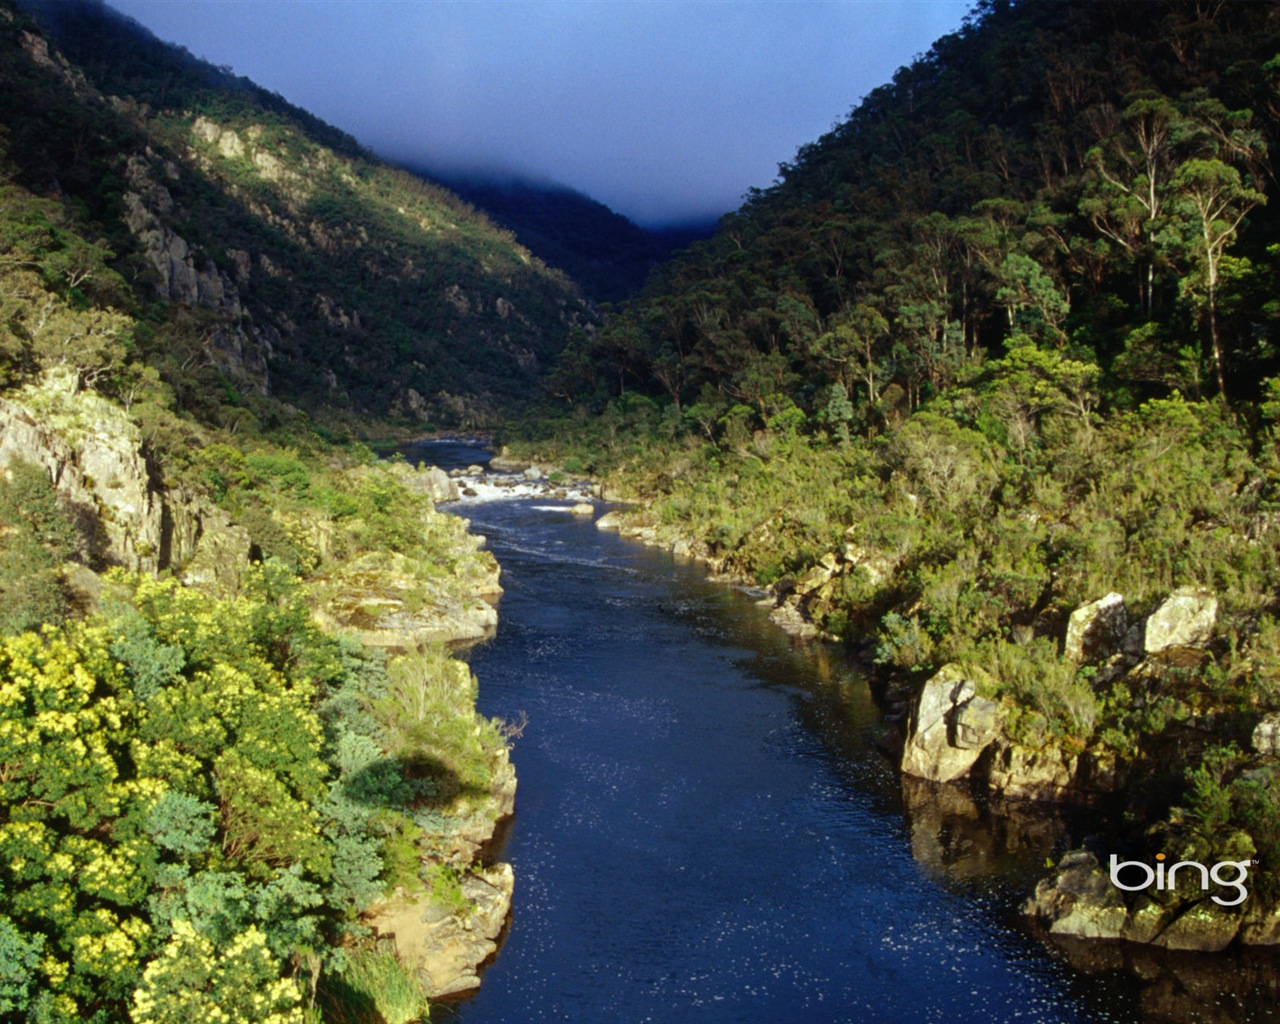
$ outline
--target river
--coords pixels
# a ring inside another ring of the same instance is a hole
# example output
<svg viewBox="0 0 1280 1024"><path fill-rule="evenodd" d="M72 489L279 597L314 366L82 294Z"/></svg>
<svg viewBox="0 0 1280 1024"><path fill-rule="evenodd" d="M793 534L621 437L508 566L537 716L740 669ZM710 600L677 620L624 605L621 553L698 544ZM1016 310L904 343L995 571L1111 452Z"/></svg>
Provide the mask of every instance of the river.
<svg viewBox="0 0 1280 1024"><path fill-rule="evenodd" d="M480 712L528 722L512 753L519 779L517 813L499 855L516 868L516 902L505 942L474 998L433 1011L433 1020L464 1024L758 1022L1028 1022L1275 1019L1274 969L1256 979L1234 959L1156 956L1149 950L1065 949L1030 934L1016 909L1045 863L1083 825L1050 815L999 816L958 789L904 782L874 743L881 717L856 666L831 645L794 643L771 623L753 595L707 580L701 570L597 528L536 498L452 505L485 537L504 570L498 633L467 655L480 681ZM409 454L445 466L481 460L474 448L436 444Z"/></svg>

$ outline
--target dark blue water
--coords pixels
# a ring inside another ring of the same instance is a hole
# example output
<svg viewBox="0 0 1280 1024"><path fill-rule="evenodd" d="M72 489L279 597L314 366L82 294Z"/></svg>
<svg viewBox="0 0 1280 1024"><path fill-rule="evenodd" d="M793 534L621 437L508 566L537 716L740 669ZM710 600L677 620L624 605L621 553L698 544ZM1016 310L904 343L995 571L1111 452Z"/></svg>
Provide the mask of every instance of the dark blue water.
<svg viewBox="0 0 1280 1024"><path fill-rule="evenodd" d="M904 783L872 742L881 722L865 683L839 652L821 645L794 645L747 595L704 579L702 572L573 518L538 510L527 501L457 507L488 540L504 570L498 634L470 652L484 714L529 721L512 754L519 778L516 816L500 856L514 865L517 882L511 930L475 998L433 1012L433 1019L479 1024L694 1022L885 1022L1213 1020L1215 1015L1152 1013L1150 994L1104 957L1088 977L1024 930L1016 908L1067 826L1051 818L997 819L954 788ZM1168 1001L1192 1009L1189 1003L1175 984Z"/></svg>

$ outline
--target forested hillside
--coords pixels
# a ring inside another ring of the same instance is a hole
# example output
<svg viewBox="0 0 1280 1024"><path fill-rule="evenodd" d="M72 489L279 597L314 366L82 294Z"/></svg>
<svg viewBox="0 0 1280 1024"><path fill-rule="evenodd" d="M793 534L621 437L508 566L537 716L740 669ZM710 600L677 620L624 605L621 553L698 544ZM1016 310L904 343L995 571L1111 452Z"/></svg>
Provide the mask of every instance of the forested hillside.
<svg viewBox="0 0 1280 1024"><path fill-rule="evenodd" d="M677 250L711 235L715 223L647 230L588 197L563 186L542 184L511 178L440 174L425 170L425 176L443 183L514 233L520 242L550 265L566 272L594 301L614 303L631 296L643 286L650 272Z"/></svg>
<svg viewBox="0 0 1280 1024"><path fill-rule="evenodd" d="M550 382L545 414L522 428L537 449L607 477L610 492L643 502L626 530L701 558L719 570L772 588L778 620L797 632L841 638L863 650L903 731L896 741L904 770L938 779L962 777L1005 797L1090 802L1123 813L1103 844L1124 855L1208 860L1259 856L1257 895L1245 910L1224 911L1190 890L1149 903L1081 907L1065 928L1203 950L1239 941L1273 943L1280 783L1273 737L1280 707L1276 442L1280 245L1275 159L1280 120L1280 9L1271 4L1024 1L982 3L963 27L864 99L843 123L796 155L707 241L674 262L598 333L567 350ZM1070 916L1071 897L1048 912L1055 923Z"/></svg>
<svg viewBox="0 0 1280 1024"><path fill-rule="evenodd" d="M58 36L87 59L77 65L19 8L0 2L0 1021L286 1022L420 1019L429 996L471 987L510 906L511 869L477 860L498 819L511 812L515 784L502 725L475 715L475 678L442 644L491 630L499 567L459 518L435 512L432 500L457 495L443 475L378 461L350 432L374 416L478 422L522 393L583 308L574 289L461 202L373 159L340 134L268 94L152 39L95 3L56 3ZM417 958L443 957L447 969L415 972L375 935L381 913L430 910L435 929Z"/></svg>
<svg viewBox="0 0 1280 1024"><path fill-rule="evenodd" d="M152 345L176 364L162 373L187 394L192 377L207 376L219 403L253 411L256 395L270 394L315 410L327 408L455 425L482 422L524 394L573 328L590 320L576 289L458 197L377 161L347 136L250 83L159 40L94 0L36 4L63 57L47 55L45 41L10 25L0 70L0 116L12 181L38 196L74 202L141 303L168 299L166 311L144 317L165 343Z"/></svg>

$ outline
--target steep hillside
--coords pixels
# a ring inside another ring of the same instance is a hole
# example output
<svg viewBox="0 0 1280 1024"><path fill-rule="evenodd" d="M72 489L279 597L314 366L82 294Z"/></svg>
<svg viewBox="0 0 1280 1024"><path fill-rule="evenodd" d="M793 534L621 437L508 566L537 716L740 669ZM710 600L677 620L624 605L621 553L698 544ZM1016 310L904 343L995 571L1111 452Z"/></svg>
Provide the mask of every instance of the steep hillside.
<svg viewBox="0 0 1280 1024"><path fill-rule="evenodd" d="M441 174L425 171L426 177L437 180L478 207L516 235L517 239L545 262L566 272L594 300L614 303L629 297L642 287L653 268L679 249L711 235L714 223L648 231L593 199L562 186L537 184L515 178L494 178Z"/></svg>
<svg viewBox="0 0 1280 1024"><path fill-rule="evenodd" d="M458 201L374 162L335 132L182 54L153 44L94 5L57 5L156 96L105 95L13 5L0 3L0 1020L33 1022L229 1020L240 1024L420 1020L430 998L474 987L511 906L511 868L479 861L499 819L511 813L515 784L502 723L475 714L476 680L443 644L482 637L494 626L499 567L462 521L433 507L458 491L443 474L377 460L362 444L333 442L352 412L368 417L397 400L407 414L474 418L527 387L557 333L579 300L535 260ZM371 932L399 915L431 916L431 938L412 954L434 966L423 976ZM310 403L329 440L291 401ZM554 330L532 317L542 301Z"/></svg>
<svg viewBox="0 0 1280 1024"><path fill-rule="evenodd" d="M43 38L15 19L4 26L0 119L15 180L37 195L71 200L92 219L140 302L163 301L163 318L199 321L181 363L210 363L238 394L270 394L300 405L455 424L484 422L528 390L574 326L588 322L587 310L573 285L456 197L377 161L347 137L269 93L164 43L94 0L35 5L63 56L51 55ZM190 390L175 372L173 386Z"/></svg>
<svg viewBox="0 0 1280 1024"><path fill-rule="evenodd" d="M971 21L870 95L832 132L807 147L707 241L670 266L593 337L570 346L549 382L544 414L523 429L541 455L605 476L606 493L642 501L647 509L619 518L624 530L772 590L777 622L798 634L842 639L864 652L891 719L884 741L906 773L970 785L1004 798L1088 803L1116 813L1089 850L1073 854L1027 908L1061 933L1203 950L1279 942L1280 685L1280 545L1276 435L1280 402L1280 204L1275 173L1280 126L1280 9L1276 5L1028 1L982 3ZM1157 853L1175 860L1243 862L1250 896L1225 908L1229 886L1122 896L1106 879L1106 855L1155 863Z"/></svg>

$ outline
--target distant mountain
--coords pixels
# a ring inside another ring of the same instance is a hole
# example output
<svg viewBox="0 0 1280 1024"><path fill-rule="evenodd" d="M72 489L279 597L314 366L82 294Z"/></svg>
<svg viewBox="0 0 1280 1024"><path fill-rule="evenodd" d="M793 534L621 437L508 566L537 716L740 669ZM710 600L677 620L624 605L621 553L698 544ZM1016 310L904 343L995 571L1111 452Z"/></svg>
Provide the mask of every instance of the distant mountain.
<svg viewBox="0 0 1280 1024"><path fill-rule="evenodd" d="M151 307L184 352L168 383L181 395L193 393L192 376L212 366L227 385L203 384L204 404L243 394L273 395L298 406L462 424L485 423L528 391L575 328L593 317L578 288L463 200L375 158L344 133L248 81L164 42L96 0L29 3L38 25L10 7L0 23L0 142L11 180L38 198L53 198L80 215L114 255L112 265L130 285L132 313Z"/></svg>
<svg viewBox="0 0 1280 1024"><path fill-rule="evenodd" d="M452 174L421 169L414 172L442 184L477 207L516 236L517 240L548 264L565 272L594 300L615 303L635 293L645 282L651 270L681 248L710 236L716 230L714 221L654 230L644 229L605 205L566 186L511 177Z"/></svg>

